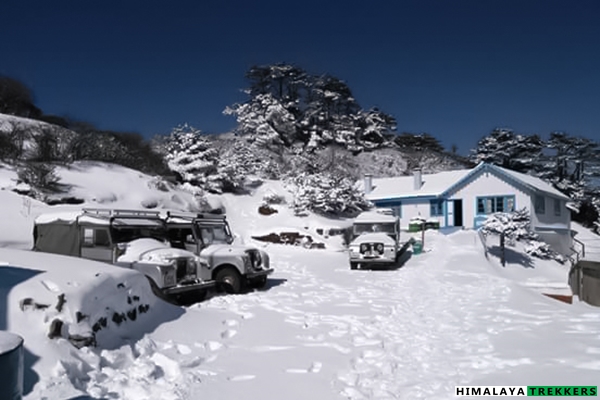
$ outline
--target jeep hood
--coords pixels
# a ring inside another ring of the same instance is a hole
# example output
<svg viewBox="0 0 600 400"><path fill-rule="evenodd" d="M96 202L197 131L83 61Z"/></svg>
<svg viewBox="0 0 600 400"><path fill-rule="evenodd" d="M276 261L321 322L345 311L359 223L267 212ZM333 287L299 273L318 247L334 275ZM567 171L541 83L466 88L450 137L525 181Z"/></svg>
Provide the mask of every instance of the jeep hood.
<svg viewBox="0 0 600 400"><path fill-rule="evenodd" d="M257 250L254 248L249 246L237 245L218 244L214 245L214 244L203 249L200 253L200 256L208 258L214 256L241 256L245 255L247 250Z"/></svg>
<svg viewBox="0 0 600 400"><path fill-rule="evenodd" d="M173 248L162 242L154 239L146 238L142 238L126 243L125 253L118 257L117 262L145 262L162 264L166 264L175 258L195 258L196 256L191 252L181 249Z"/></svg>
<svg viewBox="0 0 600 400"><path fill-rule="evenodd" d="M359 236L352 241L349 245L359 245L362 243L382 243L385 245L395 245L396 243L394 239L384 233L364 233Z"/></svg>

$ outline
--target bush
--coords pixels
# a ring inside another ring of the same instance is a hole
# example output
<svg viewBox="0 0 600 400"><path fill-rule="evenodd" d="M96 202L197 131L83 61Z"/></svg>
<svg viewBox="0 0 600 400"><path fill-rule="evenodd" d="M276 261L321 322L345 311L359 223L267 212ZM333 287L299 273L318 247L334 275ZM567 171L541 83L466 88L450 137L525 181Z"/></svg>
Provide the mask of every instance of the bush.
<svg viewBox="0 0 600 400"><path fill-rule="evenodd" d="M39 191L57 191L58 187L58 183L60 179L56 173L55 166L46 163L28 162L17 170L19 180L29 185L33 188Z"/></svg>
<svg viewBox="0 0 600 400"><path fill-rule="evenodd" d="M553 259L562 263L566 260L564 257L552 249L550 245L540 240L539 236L531 230L529 211L525 208L509 213L496 213L489 216L481 229L485 235L492 234L504 234L508 244L513 244L517 241L521 241L526 243L525 252L534 257L542 259Z"/></svg>

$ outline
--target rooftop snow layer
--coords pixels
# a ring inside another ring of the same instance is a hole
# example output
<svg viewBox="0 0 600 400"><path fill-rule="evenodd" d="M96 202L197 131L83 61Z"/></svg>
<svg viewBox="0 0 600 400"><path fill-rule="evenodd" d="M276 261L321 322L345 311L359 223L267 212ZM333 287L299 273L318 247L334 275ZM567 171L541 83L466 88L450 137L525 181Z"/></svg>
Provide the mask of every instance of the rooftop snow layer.
<svg viewBox="0 0 600 400"><path fill-rule="evenodd" d="M472 170L457 170L453 171L446 171L434 174L425 174L421 176L422 184L420 189L415 189L414 184L415 176L409 176L373 179L373 189L366 197L370 200L378 200L390 198L396 198L422 196L435 196L440 194L453 184L466 176Z"/></svg>

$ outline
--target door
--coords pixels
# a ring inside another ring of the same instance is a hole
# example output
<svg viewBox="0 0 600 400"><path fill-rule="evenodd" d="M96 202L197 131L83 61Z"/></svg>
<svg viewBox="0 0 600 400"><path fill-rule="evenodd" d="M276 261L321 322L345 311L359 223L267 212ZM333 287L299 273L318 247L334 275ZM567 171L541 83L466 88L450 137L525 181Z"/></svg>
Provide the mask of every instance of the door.
<svg viewBox="0 0 600 400"><path fill-rule="evenodd" d="M454 207L454 226L463 226L463 208L462 199L456 199L458 200L454 200L453 209Z"/></svg>

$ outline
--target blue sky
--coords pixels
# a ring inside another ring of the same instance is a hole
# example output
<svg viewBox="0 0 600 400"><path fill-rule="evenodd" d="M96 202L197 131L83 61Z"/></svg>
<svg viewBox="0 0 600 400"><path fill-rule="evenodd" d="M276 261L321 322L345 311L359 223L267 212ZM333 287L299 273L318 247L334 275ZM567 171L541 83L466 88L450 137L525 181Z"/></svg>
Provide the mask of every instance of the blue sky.
<svg viewBox="0 0 600 400"><path fill-rule="evenodd" d="M169 132L172 127L187 122L208 133L218 133L233 129L236 120L221 113L226 106L246 99L240 90L248 85L243 76L251 65L284 62L295 64L314 74L329 73L347 82L362 108L378 107L398 119L398 132L427 132L441 140L446 147L456 144L462 154L495 127L509 127L521 133L546 135L557 130L600 140L600 1L473 0L365 1L348 0L266 1L199 0L195 1L48 1L3 0L0 27L0 73L22 80L34 91L37 105L46 113L69 116L96 124L99 128L140 132L147 136Z"/></svg>

